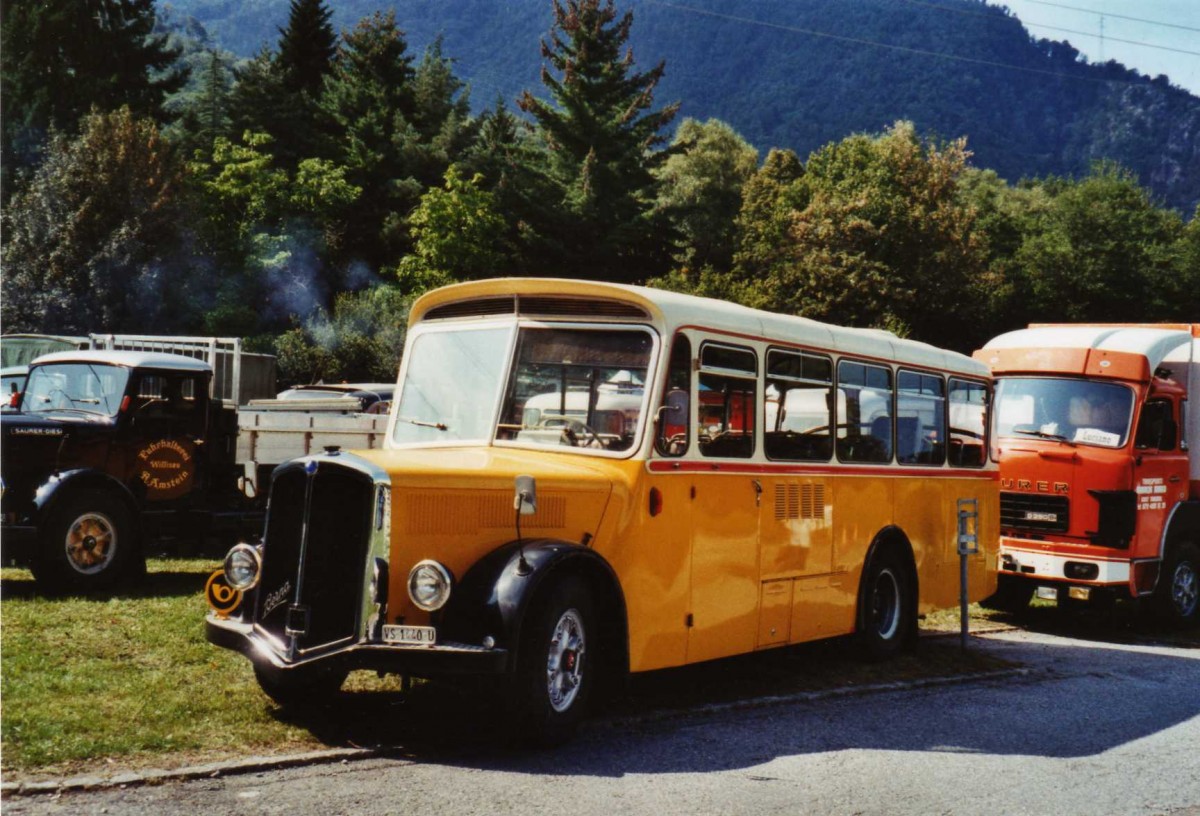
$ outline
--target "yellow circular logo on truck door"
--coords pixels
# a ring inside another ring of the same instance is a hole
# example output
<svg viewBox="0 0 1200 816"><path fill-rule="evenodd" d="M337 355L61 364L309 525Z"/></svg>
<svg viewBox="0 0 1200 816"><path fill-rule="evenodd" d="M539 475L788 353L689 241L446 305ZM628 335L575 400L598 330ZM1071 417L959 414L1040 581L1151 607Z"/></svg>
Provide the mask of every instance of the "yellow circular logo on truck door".
<svg viewBox="0 0 1200 816"><path fill-rule="evenodd" d="M194 449L191 443L170 439L162 439L150 443L137 453L138 476L147 488L148 498L155 500L178 498L191 491L194 472Z"/></svg>

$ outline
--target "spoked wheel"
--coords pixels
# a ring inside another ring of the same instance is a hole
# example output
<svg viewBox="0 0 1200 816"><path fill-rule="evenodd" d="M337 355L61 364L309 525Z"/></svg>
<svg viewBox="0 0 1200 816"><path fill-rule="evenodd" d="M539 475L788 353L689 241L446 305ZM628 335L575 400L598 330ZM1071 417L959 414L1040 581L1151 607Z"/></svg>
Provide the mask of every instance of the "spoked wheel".
<svg viewBox="0 0 1200 816"><path fill-rule="evenodd" d="M908 641L912 626L912 590L907 574L899 557L890 549L879 553L872 559L865 575L859 604L857 635L868 657L875 660L890 657L900 651Z"/></svg>
<svg viewBox="0 0 1200 816"><path fill-rule="evenodd" d="M569 578L552 590L532 612L526 624L521 643L516 687L519 727L527 743L543 746L555 745L569 738L584 716L595 681L595 661L590 649L595 638L593 605L587 589L578 579Z"/></svg>
<svg viewBox="0 0 1200 816"><path fill-rule="evenodd" d="M131 514L120 500L102 491L84 491L66 501L56 509L45 529L39 553L34 565L35 577L50 590L89 590L105 588L122 578L134 574L141 558L136 542Z"/></svg>
<svg viewBox="0 0 1200 816"><path fill-rule="evenodd" d="M1200 548L1190 543L1175 547L1164 563L1156 592L1159 609L1165 619L1173 625L1190 626L1200 623Z"/></svg>

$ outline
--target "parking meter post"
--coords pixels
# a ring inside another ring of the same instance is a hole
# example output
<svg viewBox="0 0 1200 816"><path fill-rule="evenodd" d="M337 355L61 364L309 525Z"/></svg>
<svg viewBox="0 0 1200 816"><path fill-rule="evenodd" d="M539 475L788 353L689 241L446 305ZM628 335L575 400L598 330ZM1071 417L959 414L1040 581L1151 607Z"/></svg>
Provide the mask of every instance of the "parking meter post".
<svg viewBox="0 0 1200 816"><path fill-rule="evenodd" d="M960 639L961 647L966 650L968 642L968 556L976 554L978 550L977 524L978 520L978 505L976 499L958 499L957 504L958 529L957 546L960 559Z"/></svg>

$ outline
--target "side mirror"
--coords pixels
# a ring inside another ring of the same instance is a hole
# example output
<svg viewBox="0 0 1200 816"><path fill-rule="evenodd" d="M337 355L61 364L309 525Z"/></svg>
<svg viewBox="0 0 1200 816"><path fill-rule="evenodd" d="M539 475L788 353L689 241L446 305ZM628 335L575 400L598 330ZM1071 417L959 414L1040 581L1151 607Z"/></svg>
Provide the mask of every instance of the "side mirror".
<svg viewBox="0 0 1200 816"><path fill-rule="evenodd" d="M515 482L514 509L518 510L520 515L534 515L537 509L536 488L536 482L534 476L522 475L516 477Z"/></svg>

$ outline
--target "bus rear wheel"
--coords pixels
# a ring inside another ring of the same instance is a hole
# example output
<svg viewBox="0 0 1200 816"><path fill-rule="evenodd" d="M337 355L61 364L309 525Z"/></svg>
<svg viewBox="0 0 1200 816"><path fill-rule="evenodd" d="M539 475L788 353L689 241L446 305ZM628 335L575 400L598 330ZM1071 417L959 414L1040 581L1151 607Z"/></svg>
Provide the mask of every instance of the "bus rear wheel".
<svg viewBox="0 0 1200 816"><path fill-rule="evenodd" d="M864 576L857 619L857 638L866 656L873 660L887 659L900 652L909 643L913 628L913 589L902 559L893 548L888 547L871 559Z"/></svg>

